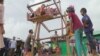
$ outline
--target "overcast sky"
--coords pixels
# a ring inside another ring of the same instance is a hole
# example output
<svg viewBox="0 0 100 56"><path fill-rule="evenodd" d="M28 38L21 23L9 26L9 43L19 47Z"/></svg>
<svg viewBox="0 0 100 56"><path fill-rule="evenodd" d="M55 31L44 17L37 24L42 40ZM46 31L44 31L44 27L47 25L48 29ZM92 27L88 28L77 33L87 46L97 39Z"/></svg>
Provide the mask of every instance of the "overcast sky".
<svg viewBox="0 0 100 56"><path fill-rule="evenodd" d="M4 36L11 38L14 36L18 37L25 40L28 34L28 30L30 29L34 29L35 27L35 25L31 22L27 21L26 12L27 14L27 4L31 3L31 4L35 2L35 3L43 0L34 0L30 1L26 0L5 0L5 10L4 19L5 25L4 23L5 30L5 34ZM88 14L91 18L92 22L93 22L95 31L100 31L100 24L99 26L100 20L100 0L61 0L62 4L61 2L62 11L65 11L69 4L70 5L74 5L76 12L77 16L78 15L80 19L80 21L82 16L80 14L80 9L83 7L87 8L88 12ZM45 22L43 22L47 24L46 25L50 28L48 29L53 29L58 27L58 28L62 27L60 25L60 21L58 20L50 20L52 21ZM45 37L53 35L53 33L48 33L42 26L41 31L40 37L41 35L41 37ZM33 7L34 10L36 7ZM60 30L58 33L60 34Z"/></svg>

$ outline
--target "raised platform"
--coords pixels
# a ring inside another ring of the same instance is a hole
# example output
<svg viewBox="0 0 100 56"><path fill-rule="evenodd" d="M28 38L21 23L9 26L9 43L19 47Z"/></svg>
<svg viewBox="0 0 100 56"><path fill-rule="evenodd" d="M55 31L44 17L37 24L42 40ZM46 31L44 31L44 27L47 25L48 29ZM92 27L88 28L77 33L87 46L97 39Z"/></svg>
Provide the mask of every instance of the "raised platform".
<svg viewBox="0 0 100 56"><path fill-rule="evenodd" d="M41 22L50 20L60 18L61 16L60 15L56 16L53 16L44 15L40 16L34 17L30 20L34 23L37 22Z"/></svg>
<svg viewBox="0 0 100 56"><path fill-rule="evenodd" d="M46 21L54 18L52 16L42 15L43 16L38 16L33 18L32 22L41 22Z"/></svg>

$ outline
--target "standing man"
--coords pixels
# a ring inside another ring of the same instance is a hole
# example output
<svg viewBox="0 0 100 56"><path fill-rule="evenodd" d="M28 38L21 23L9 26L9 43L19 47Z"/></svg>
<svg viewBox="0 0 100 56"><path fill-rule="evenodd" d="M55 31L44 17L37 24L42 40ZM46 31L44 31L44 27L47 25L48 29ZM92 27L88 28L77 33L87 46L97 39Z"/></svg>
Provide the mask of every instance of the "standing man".
<svg viewBox="0 0 100 56"><path fill-rule="evenodd" d="M5 37L4 38L5 49L4 47L5 51L4 53L6 54L3 56L8 56L9 48L10 43L10 39Z"/></svg>
<svg viewBox="0 0 100 56"><path fill-rule="evenodd" d="M3 37L4 32L3 21L4 9L3 0L0 0L0 56L3 56L3 53L2 53L4 46L5 48Z"/></svg>
<svg viewBox="0 0 100 56"><path fill-rule="evenodd" d="M52 56L56 56L60 55L60 50L58 42L58 34L56 30L55 33L52 38L52 42L53 42L51 46L52 46L52 54L53 52Z"/></svg>
<svg viewBox="0 0 100 56"><path fill-rule="evenodd" d="M82 8L80 11L81 15L83 16L82 20L84 29L85 34L89 42L90 49L92 50L92 54L95 55L96 55L96 47L93 36L93 26L92 22L90 18L87 14L87 12L86 8Z"/></svg>
<svg viewBox="0 0 100 56"><path fill-rule="evenodd" d="M13 40L10 41L10 45L9 56L14 56L16 47L16 43L17 43L15 39L17 37L13 37Z"/></svg>
<svg viewBox="0 0 100 56"><path fill-rule="evenodd" d="M32 40L34 36L33 35L33 30L31 29L30 28L29 33L24 46L25 47L25 51L24 56L32 56L31 51L31 46L32 48L31 41Z"/></svg>
<svg viewBox="0 0 100 56"><path fill-rule="evenodd" d="M82 39L83 35L82 37L83 32L82 28L83 30L83 26L81 22L75 12L74 6L69 6L66 11L68 14L67 14L69 18L71 21L71 29L74 33L75 41L76 46L77 56L82 56L82 50L84 54L84 56L87 56L86 52L83 46Z"/></svg>

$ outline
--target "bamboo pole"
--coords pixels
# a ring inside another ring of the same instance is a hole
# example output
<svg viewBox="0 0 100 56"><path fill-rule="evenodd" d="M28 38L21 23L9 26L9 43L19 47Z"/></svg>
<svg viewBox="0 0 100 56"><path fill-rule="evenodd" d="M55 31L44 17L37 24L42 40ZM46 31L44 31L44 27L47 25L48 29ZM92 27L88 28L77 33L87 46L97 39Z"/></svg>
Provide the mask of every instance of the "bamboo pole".
<svg viewBox="0 0 100 56"><path fill-rule="evenodd" d="M53 31L64 29L67 27L62 27L64 28L61 28L50 30L50 32Z"/></svg>
<svg viewBox="0 0 100 56"><path fill-rule="evenodd" d="M50 4L45 7L53 6L51 5L55 5L55 3L54 3ZM59 1L57 2L56 3L61 3Z"/></svg>
<svg viewBox="0 0 100 56"><path fill-rule="evenodd" d="M66 38L66 42L67 46L66 44L67 48L67 52L68 56L71 56L70 49L70 38L69 40L70 36L67 36ZM69 30L71 30L66 27L66 34L69 33L67 31ZM67 17L64 18L66 22L66 26L67 26Z"/></svg>
<svg viewBox="0 0 100 56"><path fill-rule="evenodd" d="M38 53L39 55L37 56L42 56L41 49L40 42L39 38L40 40L40 29L41 23L39 22L38 26L37 37L37 41L39 45L38 48Z"/></svg>
<svg viewBox="0 0 100 56"><path fill-rule="evenodd" d="M61 13L59 8L55 0L53 0L60 14L62 19L63 19L63 17L62 13Z"/></svg>
<svg viewBox="0 0 100 56"><path fill-rule="evenodd" d="M34 12L31 7L30 8L28 4L27 6L28 10L33 14Z"/></svg>
<svg viewBox="0 0 100 56"><path fill-rule="evenodd" d="M31 40L33 40L32 45L32 49L31 53L32 51L32 56L34 56L33 52L34 54L34 44L35 40L34 39L36 38L37 34L38 23L36 23L36 26L33 39Z"/></svg>
<svg viewBox="0 0 100 56"><path fill-rule="evenodd" d="M61 18L61 25L62 29L61 27L62 37L64 33L63 32L63 20Z"/></svg>
<svg viewBox="0 0 100 56"><path fill-rule="evenodd" d="M63 17L66 15L62 15L62 14L55 0L53 0L61 16L62 21L63 19L64 24L66 24ZM58 1L62 2L60 0ZM61 6L60 7L61 9Z"/></svg>
<svg viewBox="0 0 100 56"><path fill-rule="evenodd" d="M37 6L35 5L43 4L43 3L51 1L52 0L46 0L41 2L28 6L30 7Z"/></svg>
<svg viewBox="0 0 100 56"><path fill-rule="evenodd" d="M69 36L67 36L66 38L66 42L67 46L66 44L67 48L67 55L70 56L71 56L70 49L70 43Z"/></svg>
<svg viewBox="0 0 100 56"><path fill-rule="evenodd" d="M61 20L62 18L63 20L63 16L61 12L61 7L59 2L59 8L56 2L56 0L53 0L53 2L54 2L56 7L59 12L60 16L61 14ZM61 27L62 31L61 29L63 35L63 27L62 20L61 21ZM60 3L60 0L59 1Z"/></svg>
<svg viewBox="0 0 100 56"><path fill-rule="evenodd" d="M46 37L44 38L42 38L34 41L42 40L51 39L52 37ZM58 38L62 37L63 36L59 36L55 37L53 36L53 38L57 38L58 37ZM64 36L63 37L68 36L66 35L62 35Z"/></svg>
<svg viewBox="0 0 100 56"><path fill-rule="evenodd" d="M44 28L49 32L51 31L46 27L46 25L44 23L41 23Z"/></svg>

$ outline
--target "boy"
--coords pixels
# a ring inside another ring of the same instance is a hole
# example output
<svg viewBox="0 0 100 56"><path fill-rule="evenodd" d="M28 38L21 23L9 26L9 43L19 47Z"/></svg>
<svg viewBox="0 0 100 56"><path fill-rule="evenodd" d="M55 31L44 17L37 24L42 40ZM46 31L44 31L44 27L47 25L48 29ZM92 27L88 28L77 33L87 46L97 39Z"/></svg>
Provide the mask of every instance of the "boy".
<svg viewBox="0 0 100 56"><path fill-rule="evenodd" d="M33 37L33 30L31 28L29 31L29 34L26 40L25 45L25 55L23 56L32 56L31 51L31 40Z"/></svg>
<svg viewBox="0 0 100 56"><path fill-rule="evenodd" d="M96 47L93 36L93 26L92 22L90 18L87 14L87 12L86 8L82 8L80 11L81 15L83 16L82 20L84 29L85 35L86 35L89 42L90 48L92 50L92 54L95 55L96 55Z"/></svg>
<svg viewBox="0 0 100 56"><path fill-rule="evenodd" d="M84 53L84 56L86 56L86 52L83 46L82 41L82 33L83 35L82 31L83 33L82 29L83 27L81 22L78 17L75 13L74 7L73 6L69 6L66 11L68 14L69 19L71 19L71 27L73 28L71 28L74 33L75 40L76 46L77 56L82 56L82 49Z"/></svg>

